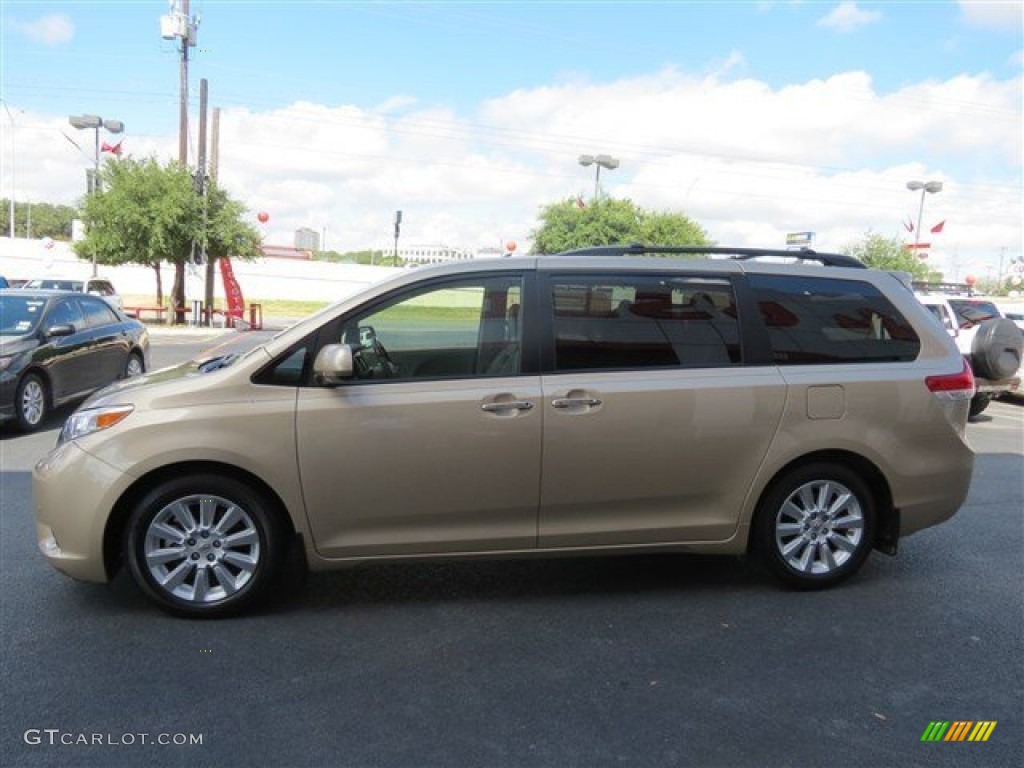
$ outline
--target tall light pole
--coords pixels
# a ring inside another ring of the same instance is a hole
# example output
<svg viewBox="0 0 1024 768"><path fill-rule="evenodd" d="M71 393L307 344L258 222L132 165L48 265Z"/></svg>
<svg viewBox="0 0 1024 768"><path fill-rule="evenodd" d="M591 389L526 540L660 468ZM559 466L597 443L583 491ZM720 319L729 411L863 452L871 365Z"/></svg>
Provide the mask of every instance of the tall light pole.
<svg viewBox="0 0 1024 768"><path fill-rule="evenodd" d="M78 130L89 129L94 130L94 165L91 173L87 172L87 194L91 194L99 190L99 158L100 152L99 131L101 127L114 134L122 133L124 129L124 123L118 120L104 119L97 115L82 115L78 116L69 116L69 123ZM92 261L92 274L95 278L97 272L97 261L94 253Z"/></svg>
<svg viewBox="0 0 1024 768"><path fill-rule="evenodd" d="M588 155L580 155L578 161L581 166L588 167L595 164L595 181L594 200L598 199L599 193L599 186L600 170L602 167L612 171L619 166L619 159L603 154L598 156Z"/></svg>
<svg viewBox="0 0 1024 768"><path fill-rule="evenodd" d="M905 185L909 191L916 191L920 190L921 194L917 226L915 231L914 254L919 257L918 250L920 242L920 236L923 217L923 210L926 193L934 194L940 192L944 184L940 181L932 181L924 182L916 180L912 180Z"/></svg>

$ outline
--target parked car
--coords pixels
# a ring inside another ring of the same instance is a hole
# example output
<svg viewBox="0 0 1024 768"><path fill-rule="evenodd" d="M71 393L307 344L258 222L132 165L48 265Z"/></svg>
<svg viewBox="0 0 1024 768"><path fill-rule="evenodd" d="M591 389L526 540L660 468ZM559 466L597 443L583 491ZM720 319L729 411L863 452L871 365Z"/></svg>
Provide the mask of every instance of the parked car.
<svg viewBox="0 0 1024 768"><path fill-rule="evenodd" d="M6 278L2 275L0 275L0 289L2 289L10 287L10 284Z"/></svg>
<svg viewBox="0 0 1024 768"><path fill-rule="evenodd" d="M19 289L0 289L0 421L15 420L21 429L28 431L40 426L51 408L86 396L118 379L140 375L148 366L149 340L145 327L137 321L126 317L99 298L80 293Z"/></svg>
<svg viewBox="0 0 1024 768"><path fill-rule="evenodd" d="M94 277L84 279L52 277L31 279L25 282L22 288L33 290L53 290L72 291L100 296L118 310L123 310L123 299L117 292L109 279Z"/></svg>
<svg viewBox="0 0 1024 768"><path fill-rule="evenodd" d="M1024 341L1019 328L1011 320L1004 318L995 303L988 298L940 293L920 293L917 298L940 322L956 343L961 353L971 366L977 390L971 402L970 416L976 416L985 410L994 398L1016 393L1021 387L1022 348Z"/></svg>
<svg viewBox="0 0 1024 768"><path fill-rule="evenodd" d="M331 306L245 354L223 354L114 385L86 402L66 421L57 448L37 464L33 476L39 547L52 566L82 580L106 582L124 562L146 595L169 612L196 617L221 616L251 607L300 558L317 570L391 560L539 555L674 552L757 556L782 582L806 589L830 587L855 574L874 547L895 555L899 539L952 517L966 497L974 459L964 435L974 378L952 341L899 279L845 256L800 252L799 263L766 263L757 257L795 258L791 251L631 246L540 257L469 261L408 271ZM641 258L659 253L692 258Z"/></svg>

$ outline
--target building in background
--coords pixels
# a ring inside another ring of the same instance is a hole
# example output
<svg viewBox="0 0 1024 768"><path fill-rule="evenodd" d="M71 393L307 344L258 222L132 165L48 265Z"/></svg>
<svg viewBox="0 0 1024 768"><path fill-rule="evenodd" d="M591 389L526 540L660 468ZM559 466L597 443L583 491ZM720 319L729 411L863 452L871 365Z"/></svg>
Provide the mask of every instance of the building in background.
<svg viewBox="0 0 1024 768"><path fill-rule="evenodd" d="M301 250L306 250L315 252L320 250L320 236L318 232L308 227L303 227L295 230L294 244L296 249Z"/></svg>

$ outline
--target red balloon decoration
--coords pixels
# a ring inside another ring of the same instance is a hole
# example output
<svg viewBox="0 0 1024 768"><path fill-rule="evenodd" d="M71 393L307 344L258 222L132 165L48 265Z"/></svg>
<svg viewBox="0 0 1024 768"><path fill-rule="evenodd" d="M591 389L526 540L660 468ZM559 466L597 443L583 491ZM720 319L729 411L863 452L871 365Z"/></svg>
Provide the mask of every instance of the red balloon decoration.
<svg viewBox="0 0 1024 768"><path fill-rule="evenodd" d="M965 279L966 284L972 286L977 283L977 278L973 275L968 275Z"/></svg>
<svg viewBox="0 0 1024 768"><path fill-rule="evenodd" d="M257 218L260 223L265 223L270 219L269 215L266 211L262 211L258 213Z"/></svg>

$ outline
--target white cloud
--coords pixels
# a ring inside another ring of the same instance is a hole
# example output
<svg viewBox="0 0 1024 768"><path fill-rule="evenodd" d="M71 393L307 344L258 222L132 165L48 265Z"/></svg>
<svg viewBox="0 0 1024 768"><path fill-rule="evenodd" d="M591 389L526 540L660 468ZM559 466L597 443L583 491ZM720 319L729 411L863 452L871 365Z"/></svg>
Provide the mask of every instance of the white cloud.
<svg viewBox="0 0 1024 768"><path fill-rule="evenodd" d="M993 29L1005 29L1019 33L1024 25L1024 4L1018 0L957 0L964 21L970 25Z"/></svg>
<svg viewBox="0 0 1024 768"><path fill-rule="evenodd" d="M868 24L879 21L882 17L881 11L866 11L859 8L855 2L842 2L829 13L817 22L817 26L833 29L840 33L845 34L851 33Z"/></svg>
<svg viewBox="0 0 1024 768"><path fill-rule="evenodd" d="M12 20L11 25L14 30L34 41L50 46L54 46L71 41L74 36L74 26L70 18L64 15L49 15L33 21L23 22Z"/></svg>
<svg viewBox="0 0 1024 768"><path fill-rule="evenodd" d="M267 242L291 245L295 228L326 229L331 249L354 250L393 245L394 211L403 210L402 242L476 248L513 240L525 252L541 206L574 196L593 196L595 169L578 166L578 154L608 153L620 159L620 168L600 174L602 190L648 209L686 212L723 245L783 246L785 232L816 231L818 248L837 249L871 231L897 236L901 220L916 215L918 198L904 188L909 179L941 179L946 187L926 201L925 224L948 220L932 262L949 267L997 257L1004 245L1009 258L1021 255L1021 77L1001 80L989 74L915 83L881 94L868 74L856 71L776 88L758 80L703 76L667 70L605 83L569 83L514 91L480 105L471 116L405 102L396 112L299 102L269 113L228 108L221 111L220 180L251 212L268 211ZM3 157L16 156L16 198L67 203L82 195L91 152L78 153L60 133L79 139L64 116L18 115L0 144ZM176 137L128 135L123 146L134 157L177 158ZM9 194L11 180L5 164L0 193Z"/></svg>

